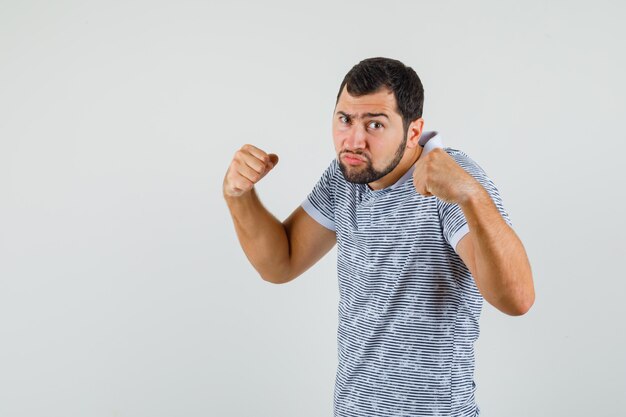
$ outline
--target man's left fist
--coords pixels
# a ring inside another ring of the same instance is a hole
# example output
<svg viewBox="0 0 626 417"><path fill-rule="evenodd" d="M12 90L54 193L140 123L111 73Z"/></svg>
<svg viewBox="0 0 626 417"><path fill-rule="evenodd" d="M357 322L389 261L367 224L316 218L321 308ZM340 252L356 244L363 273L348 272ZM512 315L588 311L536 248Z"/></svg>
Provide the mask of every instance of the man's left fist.
<svg viewBox="0 0 626 417"><path fill-rule="evenodd" d="M441 148L436 148L426 154L421 154L415 164L415 169L413 173L413 180L416 191L420 194L426 196L435 196L444 201L451 203L463 204L473 195L481 190L482 187L479 182L456 163L456 161Z"/></svg>

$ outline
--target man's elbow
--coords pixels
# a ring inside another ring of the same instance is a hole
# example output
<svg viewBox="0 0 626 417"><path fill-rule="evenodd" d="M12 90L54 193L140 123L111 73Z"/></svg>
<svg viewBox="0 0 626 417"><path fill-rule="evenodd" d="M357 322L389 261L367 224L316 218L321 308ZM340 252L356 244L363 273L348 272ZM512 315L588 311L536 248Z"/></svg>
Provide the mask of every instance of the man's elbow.
<svg viewBox="0 0 626 417"><path fill-rule="evenodd" d="M527 313L531 308L534 303L534 295L531 297L527 297L519 301L513 305L507 313L512 316L521 316Z"/></svg>
<svg viewBox="0 0 626 417"><path fill-rule="evenodd" d="M512 316L521 316L525 314L530 310L534 303L535 297L534 289L532 287L520 294L512 300L507 307L506 313Z"/></svg>
<svg viewBox="0 0 626 417"><path fill-rule="evenodd" d="M289 282L295 278L291 276L288 272L282 271L274 271L264 272L258 271L262 279L267 282L274 284L284 284Z"/></svg>

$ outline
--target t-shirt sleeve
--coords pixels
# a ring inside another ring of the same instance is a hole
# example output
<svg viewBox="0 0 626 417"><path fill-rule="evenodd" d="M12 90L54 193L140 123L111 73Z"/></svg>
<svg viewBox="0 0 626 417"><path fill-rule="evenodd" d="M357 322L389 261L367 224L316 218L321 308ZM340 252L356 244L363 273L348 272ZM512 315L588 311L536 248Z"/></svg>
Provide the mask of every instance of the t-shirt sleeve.
<svg viewBox="0 0 626 417"><path fill-rule="evenodd" d="M331 230L335 231L334 213L335 211L335 202L334 177L338 174L339 168L336 160L334 160L324 172L310 193L302 204L303 209L314 219L323 226Z"/></svg>
<svg viewBox="0 0 626 417"><path fill-rule="evenodd" d="M461 208L458 204L449 203L438 199L437 202L439 214L444 236L446 240L455 251L458 243L469 231L468 225ZM479 165L462 152L453 150L447 151L463 169L471 175L483 186L490 196L503 218L509 226L513 226L508 214L504 207L500 194L496 186Z"/></svg>

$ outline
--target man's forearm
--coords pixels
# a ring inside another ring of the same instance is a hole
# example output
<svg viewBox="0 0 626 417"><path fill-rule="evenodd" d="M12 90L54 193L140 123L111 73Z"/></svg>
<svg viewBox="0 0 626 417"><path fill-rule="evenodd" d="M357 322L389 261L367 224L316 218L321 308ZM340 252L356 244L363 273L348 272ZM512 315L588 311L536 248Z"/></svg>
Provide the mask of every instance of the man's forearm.
<svg viewBox="0 0 626 417"><path fill-rule="evenodd" d="M288 275L289 263L289 244L286 232L281 222L272 215L262 204L253 187L251 191L239 197L224 196L226 202L230 211L239 241L248 259L264 280L275 283L283 283Z"/></svg>
<svg viewBox="0 0 626 417"><path fill-rule="evenodd" d="M476 272L474 277L481 292L486 299L501 310L513 315L524 314L534 302L534 289L531 270L527 255L522 243L513 230L506 223L486 190L482 189L461 205L470 230L470 235L473 240L474 256Z"/></svg>

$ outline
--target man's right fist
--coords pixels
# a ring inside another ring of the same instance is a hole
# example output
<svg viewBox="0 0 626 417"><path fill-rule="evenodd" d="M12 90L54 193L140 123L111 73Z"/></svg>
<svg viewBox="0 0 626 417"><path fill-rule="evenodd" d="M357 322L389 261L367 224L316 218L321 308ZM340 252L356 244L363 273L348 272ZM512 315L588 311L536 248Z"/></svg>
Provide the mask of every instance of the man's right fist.
<svg viewBox="0 0 626 417"><path fill-rule="evenodd" d="M275 154L269 154L251 145L247 144L236 152L224 178L223 189L224 196L233 197L238 197L248 192L253 188L254 184L261 180L278 162L278 156Z"/></svg>

